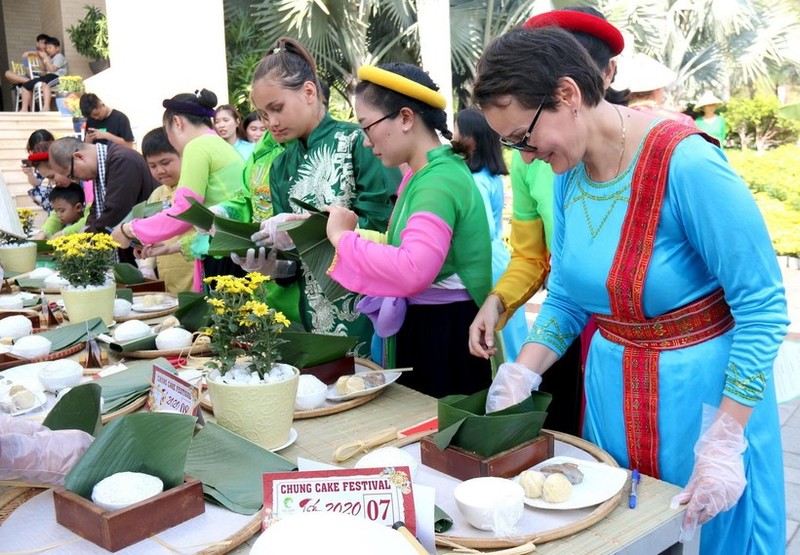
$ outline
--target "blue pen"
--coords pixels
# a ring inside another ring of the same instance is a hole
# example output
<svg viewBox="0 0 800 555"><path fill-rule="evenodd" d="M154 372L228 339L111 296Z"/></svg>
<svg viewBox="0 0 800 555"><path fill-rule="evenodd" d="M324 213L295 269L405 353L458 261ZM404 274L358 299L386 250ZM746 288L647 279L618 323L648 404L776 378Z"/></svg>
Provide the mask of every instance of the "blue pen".
<svg viewBox="0 0 800 555"><path fill-rule="evenodd" d="M637 502L637 495L638 485L640 481L640 475L638 470L634 469L632 472L631 483L631 489L629 499L629 508L632 509L636 508Z"/></svg>

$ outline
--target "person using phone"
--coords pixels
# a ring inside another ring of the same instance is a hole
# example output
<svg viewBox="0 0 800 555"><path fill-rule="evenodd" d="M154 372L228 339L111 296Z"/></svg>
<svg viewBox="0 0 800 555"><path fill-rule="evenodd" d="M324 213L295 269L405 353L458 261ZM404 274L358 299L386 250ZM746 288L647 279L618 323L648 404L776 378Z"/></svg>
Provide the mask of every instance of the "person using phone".
<svg viewBox="0 0 800 555"><path fill-rule="evenodd" d="M33 161L29 158L25 158L21 160L21 169L31 187L27 192L28 195L36 204L40 206L49 214L52 209L49 199L50 192L52 191L52 184L45 182L45 177L36 169ZM34 152L35 147L42 142L55 140L51 132L45 129L38 129L30 135L26 144L26 149L29 155Z"/></svg>
<svg viewBox="0 0 800 555"><path fill-rule="evenodd" d="M134 138L129 119L127 115L120 111L107 106L96 94L87 93L81 96L80 103L81 112L87 116L85 142L105 144L113 143L134 148Z"/></svg>

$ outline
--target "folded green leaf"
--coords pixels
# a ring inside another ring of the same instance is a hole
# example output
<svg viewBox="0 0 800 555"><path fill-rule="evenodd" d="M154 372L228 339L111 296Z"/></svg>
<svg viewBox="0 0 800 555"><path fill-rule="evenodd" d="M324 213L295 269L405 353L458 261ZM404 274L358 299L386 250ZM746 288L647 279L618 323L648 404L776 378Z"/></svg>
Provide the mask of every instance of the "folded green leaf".
<svg viewBox="0 0 800 555"><path fill-rule="evenodd" d="M321 364L344 357L355 345L358 340L357 337L327 335L303 332L285 331L279 336L287 342L282 344L278 347L281 361L301 369Z"/></svg>
<svg viewBox="0 0 800 555"><path fill-rule="evenodd" d="M195 436L190 445L185 467L185 474L198 478L202 482L206 497L211 499L235 512L243 514L253 514L259 510L263 503L262 475L266 472L283 472L297 469L295 464L231 432L212 422L208 422Z"/></svg>
<svg viewBox="0 0 800 555"><path fill-rule="evenodd" d="M175 368L164 357L151 360L143 360L128 364L128 368L123 371L98 379L94 383L101 385L104 404L103 414L112 413L124 407L149 392L152 376L152 367L156 365L175 374Z"/></svg>
<svg viewBox="0 0 800 555"><path fill-rule="evenodd" d="M124 342L113 342L108 345L110 350L117 353L146 350L152 350L156 349L156 334L150 334L150 335L140 338Z"/></svg>
<svg viewBox="0 0 800 555"><path fill-rule="evenodd" d="M453 518L438 506L438 505L434 505L434 529L435 533L443 533L448 531L452 527L453 523Z"/></svg>
<svg viewBox="0 0 800 555"><path fill-rule="evenodd" d="M326 218L328 217L329 213L321 210L314 206L309 203L294 197L290 197L289 201L310 213L314 213L319 214Z"/></svg>
<svg viewBox="0 0 800 555"><path fill-rule="evenodd" d="M204 293L188 292L178 292L178 299L179 308L175 311L174 315L181 323L181 327L192 332L207 328L210 324L210 307L206 301Z"/></svg>
<svg viewBox="0 0 800 555"><path fill-rule="evenodd" d="M86 498L90 498L93 487L104 478L119 472L140 472L156 476L163 481L165 491L183 483L184 467L196 420L188 415L160 412L153 413L143 412L128 415L112 420L104 429L71 471L66 475L65 484L67 489Z"/></svg>
<svg viewBox="0 0 800 555"><path fill-rule="evenodd" d="M259 248L250 238L260 227L258 223L244 222L233 220L219 216L214 216L214 222L215 234L211 239L209 247L209 255L214 256L226 256L235 252L241 256L245 255L247 250L251 248L255 249Z"/></svg>
<svg viewBox="0 0 800 555"><path fill-rule="evenodd" d="M130 212L123 220L123 222L128 222L134 219L146 218L159 213L164 210L165 206L163 202L152 202L144 201L135 205L134 205Z"/></svg>
<svg viewBox="0 0 800 555"><path fill-rule="evenodd" d="M101 394L101 388L98 384L90 382L74 387L60 398L44 419L43 425L52 430L78 429L95 436L101 430L100 402Z"/></svg>
<svg viewBox="0 0 800 555"><path fill-rule="evenodd" d="M126 285L134 285L142 283L146 281L141 271L133 265L128 263L117 263L112 266L116 283Z"/></svg>
<svg viewBox="0 0 800 555"><path fill-rule="evenodd" d="M214 214L200 202L193 198L189 199L191 207L181 213L176 215L171 215L171 217L187 222L194 226L204 230L209 230L214 222Z"/></svg>
<svg viewBox="0 0 800 555"><path fill-rule="evenodd" d="M488 457L517 446L533 439L538 436L547 414L546 410L553 397L548 393L534 391L531 396L518 404L498 412L486 415L485 408L488 389L469 396L459 395L446 396L438 401L438 417L439 431L433 438L440 449L452 445Z"/></svg>
<svg viewBox="0 0 800 555"><path fill-rule="evenodd" d="M350 292L335 281L327 274L335 255L335 249L328 239L326 230L327 222L327 217L317 213L312 213L307 219L290 221L279 225L278 229L287 232L293 240L298 254L308 267L319 284L328 300L335 301Z"/></svg>
<svg viewBox="0 0 800 555"><path fill-rule="evenodd" d="M133 301L133 290L129 288L117 288L115 294L115 298L119 299L123 299L128 301L132 303Z"/></svg>
<svg viewBox="0 0 800 555"><path fill-rule="evenodd" d="M44 239L40 240L31 240L37 244L37 253L46 253L53 252L53 247L47 244L48 239Z"/></svg>
<svg viewBox="0 0 800 555"><path fill-rule="evenodd" d="M87 341L89 333L93 338L99 334L108 332L108 329L103 322L101 318L93 318L87 321L71 324L37 334L51 341L51 352L61 351L82 342Z"/></svg>

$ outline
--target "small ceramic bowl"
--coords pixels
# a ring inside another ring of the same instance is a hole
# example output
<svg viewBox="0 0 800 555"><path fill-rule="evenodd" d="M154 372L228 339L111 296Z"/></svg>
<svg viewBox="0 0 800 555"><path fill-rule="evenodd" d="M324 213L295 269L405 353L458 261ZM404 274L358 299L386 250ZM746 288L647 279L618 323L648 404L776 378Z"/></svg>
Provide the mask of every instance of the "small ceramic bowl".
<svg viewBox="0 0 800 555"><path fill-rule="evenodd" d="M39 371L38 376L39 380L47 391L55 392L81 384L83 373L83 368L77 361L66 359L60 359L48 363Z"/></svg>
<svg viewBox="0 0 800 555"><path fill-rule="evenodd" d="M297 394L295 402L295 409L299 411L306 411L318 408L324 404L327 396L327 386L320 380L314 376L310 375L300 375L299 380Z"/></svg>
<svg viewBox="0 0 800 555"><path fill-rule="evenodd" d="M524 489L517 483L511 480L493 477L483 477L466 480L454 488L454 496L458 507L460 511L470 525L481 530L493 531L510 529L517 523L522 516L524 509Z"/></svg>

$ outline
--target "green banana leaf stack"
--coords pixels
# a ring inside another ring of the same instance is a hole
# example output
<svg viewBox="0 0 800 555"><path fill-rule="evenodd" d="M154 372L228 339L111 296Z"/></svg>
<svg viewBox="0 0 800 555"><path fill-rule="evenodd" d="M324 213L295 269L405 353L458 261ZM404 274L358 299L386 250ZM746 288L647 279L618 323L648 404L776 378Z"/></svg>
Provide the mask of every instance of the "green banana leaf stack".
<svg viewBox="0 0 800 555"><path fill-rule="evenodd" d="M91 382L73 387L59 399L44 419L43 425L52 430L78 429L94 436L101 430L100 402L101 394L101 387L95 383Z"/></svg>
<svg viewBox="0 0 800 555"><path fill-rule="evenodd" d="M213 213L201 203L194 199L190 199L190 208L173 217L191 224L196 227L207 231L214 227L216 231L210 241L208 255L213 256L227 256L234 252L243 257L250 248L258 248L249 237L261 228L258 223L236 221Z"/></svg>
<svg viewBox="0 0 800 555"><path fill-rule="evenodd" d="M546 409L553 397L549 393L534 391L530 397L518 404L497 412L486 414L485 409L488 390L484 390L471 395L452 395L440 399L438 405L438 421L439 431L432 437L438 448L442 450L451 445L476 453L484 457L489 457L527 442L538 436L547 415Z"/></svg>
<svg viewBox="0 0 800 555"><path fill-rule="evenodd" d="M93 382L101 386L104 405L103 414L112 413L128 405L149 392L152 378L152 366L156 365L175 374L175 369L164 357L151 360L143 360L129 364L126 370L97 379Z"/></svg>
<svg viewBox="0 0 800 555"><path fill-rule="evenodd" d="M101 318L93 318L87 321L75 323L46 331L36 334L51 341L51 352L61 351L77 344L88 340L90 336L95 337L99 334L108 332L108 329L103 322Z"/></svg>

